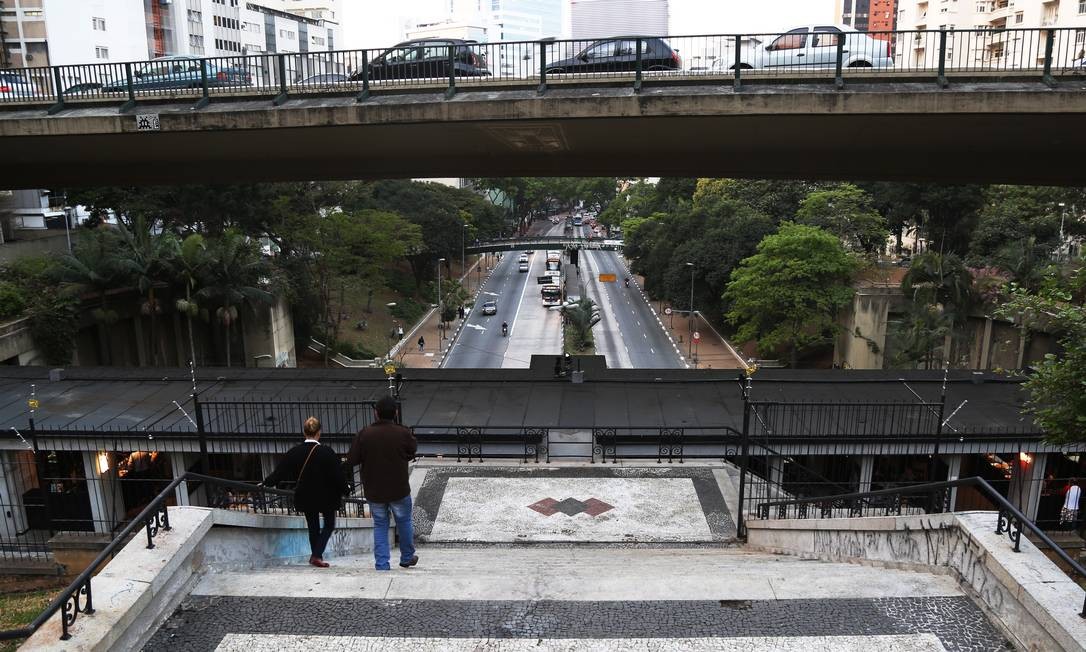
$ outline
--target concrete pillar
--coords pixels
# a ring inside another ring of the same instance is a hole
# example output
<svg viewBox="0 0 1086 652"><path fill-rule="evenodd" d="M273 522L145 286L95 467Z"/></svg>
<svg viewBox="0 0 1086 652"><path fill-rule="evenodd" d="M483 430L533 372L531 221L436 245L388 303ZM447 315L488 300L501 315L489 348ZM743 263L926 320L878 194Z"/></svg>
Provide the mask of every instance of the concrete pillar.
<svg viewBox="0 0 1086 652"><path fill-rule="evenodd" d="M138 313L130 319L132 320L134 335L137 347L137 364L141 367L149 365L146 345L146 341L144 335L142 319Z"/></svg>
<svg viewBox="0 0 1086 652"><path fill-rule="evenodd" d="M27 528L27 523L23 495L32 486L33 457L21 451L0 451L0 536L4 539L13 539L17 534Z"/></svg>
<svg viewBox="0 0 1086 652"><path fill-rule="evenodd" d="M860 460L860 471L857 492L864 492L871 491L874 463L875 457L871 455L863 455Z"/></svg>
<svg viewBox="0 0 1086 652"><path fill-rule="evenodd" d="M784 457L777 456L769 458L768 467L768 479L770 486L771 492L775 486L779 491L783 480Z"/></svg>
<svg viewBox="0 0 1086 652"><path fill-rule="evenodd" d="M195 461L196 455L179 451L168 453L171 465L171 477L175 479L184 475L190 462ZM181 506L190 506L189 491L187 482L181 482L175 490L175 497L176 505Z"/></svg>
<svg viewBox="0 0 1086 652"><path fill-rule="evenodd" d="M124 508L119 484L114 477L115 460L109 452L83 451L82 456L92 519L95 533L106 534L111 533L113 525L123 520Z"/></svg>
<svg viewBox="0 0 1086 652"><path fill-rule="evenodd" d="M981 345L980 358L975 366L976 369L986 369L990 368L990 354L992 335L993 321L989 316L985 321L983 332Z"/></svg>
<svg viewBox="0 0 1086 652"><path fill-rule="evenodd" d="M1008 500L1019 509L1031 520L1036 520L1047 458L1046 454L1032 453L1020 453L1014 457L1015 472L1011 480L1008 492Z"/></svg>
<svg viewBox="0 0 1086 652"><path fill-rule="evenodd" d="M960 475L963 456L960 453L955 455L943 455L942 458L948 467L947 480L951 481L959 479ZM950 508L952 512L956 509L957 487L951 490L950 503Z"/></svg>

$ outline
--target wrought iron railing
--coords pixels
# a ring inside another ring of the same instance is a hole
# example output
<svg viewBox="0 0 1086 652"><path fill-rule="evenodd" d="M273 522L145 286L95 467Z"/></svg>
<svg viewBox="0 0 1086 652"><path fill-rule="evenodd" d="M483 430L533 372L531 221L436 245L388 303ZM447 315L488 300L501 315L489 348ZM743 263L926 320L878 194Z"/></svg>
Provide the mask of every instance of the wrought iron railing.
<svg viewBox="0 0 1086 652"><path fill-rule="evenodd" d="M1005 497L980 476L949 481L927 483L898 488L816 497L765 502L758 505L756 517L760 519L801 519L901 515L905 513L943 513L951 510L951 493L959 487L974 487L996 506L997 516L994 533L1007 536L1015 553L1020 552L1021 533L1026 530L1046 546L1082 579L1086 581L1086 569L1069 555L1044 532ZM1086 619L1086 597L1079 615Z"/></svg>
<svg viewBox="0 0 1086 652"><path fill-rule="evenodd" d="M1052 85L1059 76L1086 74L1086 55L1075 28L1015 28L958 30L908 30L888 32L835 32L736 34L483 43L295 53L279 53L9 69L0 71L0 105L51 105L50 113L69 105L103 101L130 110L140 101L152 99L193 100L197 109L220 97L267 97L280 105L292 95L340 95L365 100L372 94L416 89L444 92L449 98L461 89L506 87L538 89L586 82L631 84L637 92L647 83L730 82L737 90L750 81L793 79L829 82L841 88L849 78L930 79L944 86L952 76L988 77L1022 73Z"/></svg>
<svg viewBox="0 0 1086 652"><path fill-rule="evenodd" d="M116 533L111 541L79 575L27 626L16 629L0 631L0 640L15 640L29 637L53 616L59 614L61 622L61 640L69 640L71 636L70 628L80 614L94 614L92 580L99 567L109 561L143 528L147 540L146 549L155 548L155 537L162 531L170 531L168 505L176 490L182 483L202 483L233 491L233 499L230 505L220 505L234 509L242 509L259 513L294 513L287 500L294 491L271 488L188 472L171 481L143 510ZM358 510L357 515L365 515L365 500L355 497L347 497L344 502Z"/></svg>

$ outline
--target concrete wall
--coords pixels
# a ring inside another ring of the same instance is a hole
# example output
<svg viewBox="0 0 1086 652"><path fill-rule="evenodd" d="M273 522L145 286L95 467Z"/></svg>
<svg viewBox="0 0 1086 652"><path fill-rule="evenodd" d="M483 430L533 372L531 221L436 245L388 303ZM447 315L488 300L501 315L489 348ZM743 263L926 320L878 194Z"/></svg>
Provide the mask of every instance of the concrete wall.
<svg viewBox="0 0 1086 652"><path fill-rule="evenodd" d="M41 358L40 354L35 348L30 333L27 319L20 319L0 325L0 362L6 361L12 358L17 358L17 365L22 366L27 365L46 364Z"/></svg>
<svg viewBox="0 0 1086 652"><path fill-rule="evenodd" d="M902 301L900 287L862 287L857 289L850 307L842 317L843 332L838 338L834 361L843 367L855 369L883 369L888 315L892 307Z"/></svg>
<svg viewBox="0 0 1086 652"><path fill-rule="evenodd" d="M1084 591L1023 536L1020 553L1015 553L1006 535L995 535L996 512L961 512L941 515L769 521L757 520L747 522L749 546L769 551L835 561L852 561L953 575L1019 649L1030 650L1086 650L1086 621L1077 615L1083 604Z"/></svg>
<svg viewBox="0 0 1086 652"><path fill-rule="evenodd" d="M154 538L155 548L148 550L142 529L94 579L92 584L95 612L93 616L79 615L70 629L73 637L67 641L60 641L61 628L59 615L52 618L20 647L21 651L81 651L95 652L139 650L194 586L202 573L220 568L253 568L309 559L304 517L254 514L196 507L170 507L170 530L161 532ZM330 543L332 556L363 553L372 550L372 519L342 519Z"/></svg>
<svg viewBox="0 0 1086 652"><path fill-rule="evenodd" d="M292 318L290 307L285 298L280 296L271 306L258 306L256 320L247 320L243 337L247 358L245 362L246 366L273 367L297 367L297 359ZM255 356L270 356L270 359L262 359L254 361Z"/></svg>

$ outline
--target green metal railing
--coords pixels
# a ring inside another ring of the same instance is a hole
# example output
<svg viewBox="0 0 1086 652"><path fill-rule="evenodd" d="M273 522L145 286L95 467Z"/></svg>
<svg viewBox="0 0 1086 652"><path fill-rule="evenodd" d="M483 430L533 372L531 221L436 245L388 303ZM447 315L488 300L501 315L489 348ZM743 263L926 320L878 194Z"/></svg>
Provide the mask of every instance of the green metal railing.
<svg viewBox="0 0 1086 652"><path fill-rule="evenodd" d="M10 69L0 70L0 107L46 106L51 115L74 105L117 104L126 112L145 100L192 101L196 110L219 98L268 98L277 106L296 96L346 96L363 102L376 93L426 91L443 93L447 99L471 89L532 88L542 94L559 85L627 85L639 93L645 85L692 84L729 84L738 92L748 84L793 81L832 83L842 89L848 81L932 81L945 88L954 79L981 81L1034 79L1053 86L1060 78L1086 74L1086 30L1042 28L952 30L912 30L868 33L827 31L832 27L810 32L678 36L662 37L638 36L591 40L557 40L487 43L418 44L391 48L213 57L169 57L146 61Z"/></svg>

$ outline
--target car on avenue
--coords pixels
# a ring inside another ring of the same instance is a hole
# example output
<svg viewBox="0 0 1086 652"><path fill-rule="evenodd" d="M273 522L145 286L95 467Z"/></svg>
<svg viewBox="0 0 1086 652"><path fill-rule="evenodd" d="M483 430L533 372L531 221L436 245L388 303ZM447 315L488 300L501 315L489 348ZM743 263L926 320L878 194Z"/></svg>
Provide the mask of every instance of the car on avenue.
<svg viewBox="0 0 1086 652"><path fill-rule="evenodd" d="M427 38L402 42L384 51L369 61L364 70L358 70L349 76L349 81L359 81L368 76L368 80L419 79L447 79L452 72L455 76L476 77L491 75L481 48L476 41L446 38Z"/></svg>
<svg viewBox="0 0 1086 652"><path fill-rule="evenodd" d="M766 44L762 41L754 41L740 50L738 65L734 59L721 58L714 61L713 67L718 70L739 68L744 69L790 69L795 70L825 68L835 68L840 44L843 68L893 68L893 60L889 41L880 40L850 27L842 25L811 25L792 29L775 37Z"/></svg>
<svg viewBox="0 0 1086 652"><path fill-rule="evenodd" d="M211 60L205 60L198 57L185 55L157 57L133 71L132 87L135 91L158 89L177 89L198 88L202 86L204 81L204 70L206 65L206 77L208 86L218 87L239 86L249 86L253 83L251 73L242 68L233 66L219 66ZM112 82L102 89L107 92L122 92L127 90L127 81Z"/></svg>
<svg viewBox="0 0 1086 652"><path fill-rule="evenodd" d="M618 37L594 42L573 57L547 64L546 74L630 72L637 70L637 41L641 41L641 69L645 71L658 71L677 70L682 68L682 60L677 51L661 38L651 37Z"/></svg>
<svg viewBox="0 0 1086 652"><path fill-rule="evenodd" d="M7 71L0 71L0 101L11 99L32 98L41 96L35 85L26 77L19 73Z"/></svg>
<svg viewBox="0 0 1086 652"><path fill-rule="evenodd" d="M324 87L329 86L348 81L348 76L343 74L333 73L326 73L309 76L296 82L296 85L306 87L313 87L311 86Z"/></svg>
<svg viewBox="0 0 1086 652"><path fill-rule="evenodd" d="M497 309L497 305L496 301L491 300L483 303L481 311L483 315L496 315Z"/></svg>

